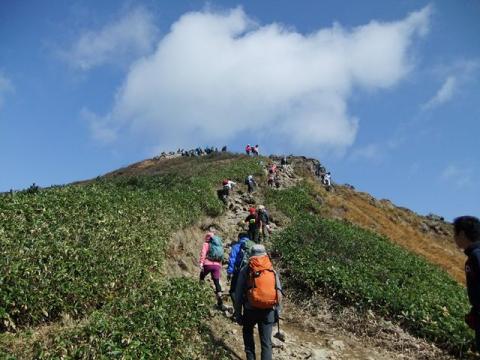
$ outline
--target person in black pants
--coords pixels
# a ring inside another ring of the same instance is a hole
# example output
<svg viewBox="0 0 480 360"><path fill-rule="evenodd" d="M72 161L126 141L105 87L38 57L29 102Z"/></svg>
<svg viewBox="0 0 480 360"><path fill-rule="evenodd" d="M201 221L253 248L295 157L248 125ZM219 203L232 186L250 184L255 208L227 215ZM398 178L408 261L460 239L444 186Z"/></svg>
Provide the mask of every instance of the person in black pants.
<svg viewBox="0 0 480 360"><path fill-rule="evenodd" d="M454 219L454 239L458 247L464 250L467 257L465 265L466 282L468 295L471 306L471 311L465 317L465 321L469 327L475 331L476 345L477 352L480 352L480 220L472 216L463 216Z"/></svg>

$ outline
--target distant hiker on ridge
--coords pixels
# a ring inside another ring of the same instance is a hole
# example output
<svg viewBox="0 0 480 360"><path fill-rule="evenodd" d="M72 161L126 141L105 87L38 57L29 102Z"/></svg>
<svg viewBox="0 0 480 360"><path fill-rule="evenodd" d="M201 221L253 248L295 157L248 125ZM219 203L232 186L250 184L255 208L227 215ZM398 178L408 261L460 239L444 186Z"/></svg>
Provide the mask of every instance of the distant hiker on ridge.
<svg viewBox="0 0 480 360"><path fill-rule="evenodd" d="M258 144L256 145L252 148L252 154L255 156L259 156L259 146Z"/></svg>
<svg viewBox="0 0 480 360"><path fill-rule="evenodd" d="M250 144L247 144L246 148L245 149L247 155L250 156L252 150L252 146L251 148Z"/></svg>
<svg viewBox="0 0 480 360"><path fill-rule="evenodd" d="M465 321L469 327L475 331L476 351L480 352L480 284L479 280L480 274L480 220L472 216L462 216L455 219L453 223L454 227L454 239L458 247L464 251L467 257L465 267L467 291L469 300L472 307L469 313L465 315Z"/></svg>
<svg viewBox="0 0 480 360"><path fill-rule="evenodd" d="M263 245L257 244L252 247L248 264L242 268L238 276L235 293L235 299L234 303L235 309L234 314L236 322L243 327L242 331L246 356L247 360L256 360L255 352L254 329L255 325L258 325L261 347L261 360L272 360L272 343L271 341L273 325L279 318L282 289L279 277L275 271Z"/></svg>
<svg viewBox="0 0 480 360"><path fill-rule="evenodd" d="M223 310L224 306L222 298L222 289L220 284L223 256L224 253L223 246L221 239L212 232L208 232L205 236L204 241L200 255L199 265L200 267L200 281L204 281L206 276L210 273L215 287L215 293L217 301L217 305L219 309Z"/></svg>

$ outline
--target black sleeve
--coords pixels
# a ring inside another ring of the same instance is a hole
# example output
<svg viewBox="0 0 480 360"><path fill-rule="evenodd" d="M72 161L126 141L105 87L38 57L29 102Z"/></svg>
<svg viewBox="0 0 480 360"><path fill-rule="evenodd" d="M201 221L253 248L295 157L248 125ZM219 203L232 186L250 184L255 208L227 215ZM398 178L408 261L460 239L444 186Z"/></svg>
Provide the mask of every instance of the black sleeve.
<svg viewBox="0 0 480 360"><path fill-rule="evenodd" d="M467 263L466 269L467 279L467 285L468 295L470 302L472 306L475 310L480 311L480 251L473 251Z"/></svg>

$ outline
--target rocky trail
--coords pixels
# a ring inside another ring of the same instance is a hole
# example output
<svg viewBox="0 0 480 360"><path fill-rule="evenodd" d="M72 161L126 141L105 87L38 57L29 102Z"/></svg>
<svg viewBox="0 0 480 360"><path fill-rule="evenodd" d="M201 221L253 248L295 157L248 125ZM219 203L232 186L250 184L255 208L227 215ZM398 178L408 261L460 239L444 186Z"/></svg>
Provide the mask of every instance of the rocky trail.
<svg viewBox="0 0 480 360"><path fill-rule="evenodd" d="M316 294L307 300L299 300L294 290L284 286L286 294L283 304L283 311L280 327L285 336L284 342L273 337L273 358L282 360L293 359L329 360L340 359L359 359L363 360L384 359L453 359L449 355L423 340L415 338L390 322L376 316L372 313L359 314L352 308L342 308L320 294ZM198 257L205 231L213 226L223 239L228 253L230 243L235 241L239 232L245 230L243 222L251 205L258 205L264 203L260 188L252 194L247 194L245 185L238 184L231 193L228 201L227 210L221 217L201 219L196 225L176 233L167 252L166 274L170 276L185 276L198 277ZM210 318L206 323L215 345L223 348L223 352L232 359L244 359L242 328L233 321L230 312L212 309ZM302 180L290 165L279 171L281 188L290 187ZM228 297L229 284L226 283L226 266L222 275L222 284L226 306L232 306ZM281 232L282 224L272 223L272 232ZM260 345L256 336L257 358L260 358ZM277 332L276 324L273 333ZM282 275L282 269L278 269Z"/></svg>

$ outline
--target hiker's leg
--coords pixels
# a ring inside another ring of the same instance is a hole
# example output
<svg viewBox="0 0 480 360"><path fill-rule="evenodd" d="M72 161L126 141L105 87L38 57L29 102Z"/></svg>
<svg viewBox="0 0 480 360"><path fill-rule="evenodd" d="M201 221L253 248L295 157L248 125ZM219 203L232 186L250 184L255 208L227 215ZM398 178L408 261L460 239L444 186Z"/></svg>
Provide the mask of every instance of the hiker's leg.
<svg viewBox="0 0 480 360"><path fill-rule="evenodd" d="M223 305L222 294L222 290L220 282L221 268L220 266L213 266L213 268L211 274L215 286L215 290L217 302L217 306L222 307Z"/></svg>
<svg viewBox="0 0 480 360"><path fill-rule="evenodd" d="M238 277L238 273L234 273L231 280L230 289L229 291L230 297L232 301L233 306L235 306L235 296L236 284Z"/></svg>
<svg viewBox="0 0 480 360"><path fill-rule="evenodd" d="M476 349L474 349L478 352L480 352L480 326L476 329L475 330L475 335Z"/></svg>
<svg viewBox="0 0 480 360"><path fill-rule="evenodd" d="M247 360L256 360L255 351L254 332L255 320L251 310L244 309L242 334L243 332L244 347L245 351Z"/></svg>
<svg viewBox="0 0 480 360"><path fill-rule="evenodd" d="M254 233L254 237L253 241L257 243L259 242L259 228L255 228Z"/></svg>
<svg viewBox="0 0 480 360"><path fill-rule="evenodd" d="M271 339L272 335L272 330L274 322L274 310L264 310L263 313L262 320L258 322L258 328L260 337L261 347L261 360L272 360L272 343Z"/></svg>

